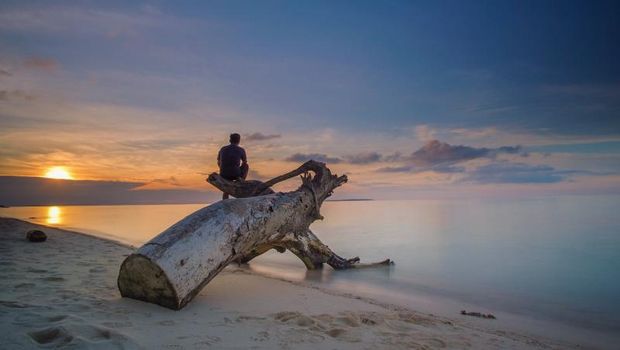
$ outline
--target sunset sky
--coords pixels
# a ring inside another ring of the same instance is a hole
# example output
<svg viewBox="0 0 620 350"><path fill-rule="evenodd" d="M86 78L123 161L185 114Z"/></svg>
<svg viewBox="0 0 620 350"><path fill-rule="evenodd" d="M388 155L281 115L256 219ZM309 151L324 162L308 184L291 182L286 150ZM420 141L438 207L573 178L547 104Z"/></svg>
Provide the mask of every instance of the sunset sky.
<svg viewBox="0 0 620 350"><path fill-rule="evenodd" d="M15 196L38 180L20 177L43 177L53 167L64 167L74 183L96 187L102 197L143 190L155 199L173 193L177 201L216 195L203 178L217 169L216 154L231 132L240 132L251 168L250 178L266 179L294 168L309 158L327 162L334 172L349 174L350 182L335 193L341 198L425 198L620 193L620 6L616 1L423 1L312 1L240 1L150 2L132 5L125 2L1 1L0 12L0 189L10 189ZM293 179L281 189L296 187Z"/></svg>

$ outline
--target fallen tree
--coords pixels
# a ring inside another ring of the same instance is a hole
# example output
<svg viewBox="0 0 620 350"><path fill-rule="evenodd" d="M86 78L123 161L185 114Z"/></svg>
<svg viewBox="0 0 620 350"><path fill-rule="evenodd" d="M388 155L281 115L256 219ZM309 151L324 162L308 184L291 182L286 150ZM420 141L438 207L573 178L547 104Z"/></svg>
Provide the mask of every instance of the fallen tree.
<svg viewBox="0 0 620 350"><path fill-rule="evenodd" d="M232 195L237 199L223 200L201 209L188 216L161 233L125 259L119 271L118 286L122 296L151 302L173 309L181 309L214 277L226 266L232 262L245 263L271 249L275 249L281 252L288 250L300 258L308 269L319 268L325 263L337 269L390 264L390 259L372 264L359 264L359 258L346 259L339 256L317 238L309 229L311 223L321 218L320 208L325 199L331 195L333 190L347 181L347 177L332 175L330 170L322 162L308 161L295 170L265 182L255 181L232 182L222 178L217 174L211 174L207 181L219 189ZM299 175L303 183L295 192L275 193L271 188L274 184Z"/></svg>

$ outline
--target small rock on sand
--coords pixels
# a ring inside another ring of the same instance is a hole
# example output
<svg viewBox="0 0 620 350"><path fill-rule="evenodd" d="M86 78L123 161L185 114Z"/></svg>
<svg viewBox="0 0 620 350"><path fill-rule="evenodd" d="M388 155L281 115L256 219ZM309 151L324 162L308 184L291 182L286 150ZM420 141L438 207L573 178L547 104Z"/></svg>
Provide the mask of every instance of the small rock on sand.
<svg viewBox="0 0 620 350"><path fill-rule="evenodd" d="M34 242L42 242L46 241L47 237L47 236L43 231L39 230L31 230L26 233L26 237L29 241Z"/></svg>

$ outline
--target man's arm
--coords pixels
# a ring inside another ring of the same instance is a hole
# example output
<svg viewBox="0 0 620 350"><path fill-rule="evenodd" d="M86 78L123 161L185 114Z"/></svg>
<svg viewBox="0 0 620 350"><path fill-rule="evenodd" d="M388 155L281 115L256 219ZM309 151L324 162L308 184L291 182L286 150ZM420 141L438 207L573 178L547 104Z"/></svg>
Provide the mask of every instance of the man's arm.
<svg viewBox="0 0 620 350"><path fill-rule="evenodd" d="M240 149L242 150L241 154L242 166L247 166L247 160L246 153L244 149Z"/></svg>
<svg viewBox="0 0 620 350"><path fill-rule="evenodd" d="M240 168L241 170L241 177L244 181L246 179L249 171L249 166L247 162L247 159L246 154L244 149L242 147L241 152L242 150L241 155L242 164Z"/></svg>
<svg viewBox="0 0 620 350"><path fill-rule="evenodd" d="M220 151L218 153L217 157L217 161L218 167L221 167L221 148Z"/></svg>

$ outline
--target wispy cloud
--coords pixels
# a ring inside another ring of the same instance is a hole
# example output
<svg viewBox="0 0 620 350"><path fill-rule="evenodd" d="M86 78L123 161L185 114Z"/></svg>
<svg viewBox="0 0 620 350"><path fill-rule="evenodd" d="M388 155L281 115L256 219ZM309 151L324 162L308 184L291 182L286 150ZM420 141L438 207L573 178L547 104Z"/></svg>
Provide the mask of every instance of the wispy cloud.
<svg viewBox="0 0 620 350"><path fill-rule="evenodd" d="M0 28L11 31L38 33L59 33L77 35L99 34L109 38L117 37L121 35L134 36L146 29L157 27L170 18L156 11L150 11L145 9L131 12L126 12L80 7L46 6L38 8L18 8L6 9L0 12Z"/></svg>
<svg viewBox="0 0 620 350"><path fill-rule="evenodd" d="M414 152L406 160L410 161L417 166L434 166L440 164L450 164L486 157L486 158L493 157L501 153L516 154L523 151L521 146L504 146L497 148L478 148L461 145L452 145L437 140L433 140L428 142L421 148Z"/></svg>
<svg viewBox="0 0 620 350"><path fill-rule="evenodd" d="M345 161L351 164L367 164L379 162L383 158L382 155L376 152L368 152L364 153L360 153L351 155L348 155L344 157Z"/></svg>
<svg viewBox="0 0 620 350"><path fill-rule="evenodd" d="M49 72L53 72L59 68L59 63L54 58L34 56L26 58L23 62L23 66L29 69L41 70Z"/></svg>
<svg viewBox="0 0 620 350"><path fill-rule="evenodd" d="M550 94L556 94L574 96L590 97L613 98L620 98L620 84L565 84L563 85L545 85L540 88L542 92Z"/></svg>
<svg viewBox="0 0 620 350"><path fill-rule="evenodd" d="M260 141L269 140L282 137L281 136L281 134L265 134L258 132L253 132L255 133L245 134L243 137L244 140L249 141Z"/></svg>
<svg viewBox="0 0 620 350"><path fill-rule="evenodd" d="M31 101L35 99L36 98L34 95L30 94L25 91L21 90L0 90L0 101L20 100L21 101Z"/></svg>
<svg viewBox="0 0 620 350"><path fill-rule="evenodd" d="M458 173L462 173L466 171L466 168L461 166L457 166L442 164L428 167L417 167L413 165L392 166L384 167L380 168L376 170L377 172L394 173L411 173L427 171L432 171L436 173L449 174Z"/></svg>
<svg viewBox="0 0 620 350"><path fill-rule="evenodd" d="M370 164L380 162L383 160L383 156L377 152L372 151L370 152L365 152L347 155L340 157L334 156L330 156L326 154L316 153L311 153L307 154L303 153L297 153L290 156L285 159L287 161L303 162L311 159L322 162L335 164L340 163L344 163L357 165Z"/></svg>
<svg viewBox="0 0 620 350"><path fill-rule="evenodd" d="M465 177L462 181L468 182L494 184L509 183L554 183L563 181L567 179L567 173L559 171L552 167L547 165L532 165L521 163L499 162L489 164L479 167Z"/></svg>
<svg viewBox="0 0 620 350"><path fill-rule="evenodd" d="M455 164L481 158L493 159L500 154L517 154L526 155L521 146L504 146L496 148L487 148L483 147L479 148L461 145L451 145L447 143L436 140L430 140L425 145L408 156L396 153L382 158L388 161L405 163L401 165L384 167L376 170L380 172L410 172L433 171L440 173L454 173L463 172L465 168L453 166Z"/></svg>
<svg viewBox="0 0 620 350"><path fill-rule="evenodd" d="M286 161L295 162L304 162L309 160L313 160L326 163L330 163L334 164L343 162L341 158L329 156L325 154L313 153L307 154L301 153L297 153L290 156L285 159Z"/></svg>
<svg viewBox="0 0 620 350"><path fill-rule="evenodd" d="M344 163L356 165L360 165L378 163L406 163L395 166L389 166L381 168L377 171L385 172L427 171L432 170L443 173L449 173L462 172L462 168L458 167L452 167L451 165L458 163L480 158L485 158L492 159L501 154L520 154L522 157L528 155L523 150L521 146L505 146L494 148L479 148L461 145L451 145L447 143L436 140L432 140L427 142L424 146L407 156L403 156L399 151L385 156L375 151L364 152L355 154L346 155L341 157L335 156L331 156L321 153L297 153L290 156L284 160L289 161L302 162L311 159L328 163Z"/></svg>
<svg viewBox="0 0 620 350"><path fill-rule="evenodd" d="M417 125L414 129L415 135L417 139L421 141L426 142L430 141L436 138L436 129L424 124L425 125Z"/></svg>

